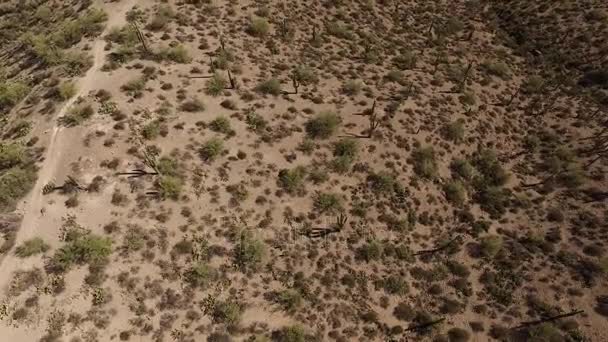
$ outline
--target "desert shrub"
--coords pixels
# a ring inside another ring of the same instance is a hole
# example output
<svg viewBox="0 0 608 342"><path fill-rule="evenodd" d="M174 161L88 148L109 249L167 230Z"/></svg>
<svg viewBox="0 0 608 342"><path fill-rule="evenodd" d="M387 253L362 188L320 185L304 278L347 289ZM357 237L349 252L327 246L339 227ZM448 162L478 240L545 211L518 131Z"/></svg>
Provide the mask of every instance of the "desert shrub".
<svg viewBox="0 0 608 342"><path fill-rule="evenodd" d="M279 171L278 178L278 185L287 192L291 194L296 194L302 192L305 178L307 173L305 168L303 166L299 166L292 169L283 169Z"/></svg>
<svg viewBox="0 0 608 342"><path fill-rule="evenodd" d="M26 84L21 82L10 81L8 82L0 82L0 112L4 111L11 108L19 102L29 93L30 89Z"/></svg>
<svg viewBox="0 0 608 342"><path fill-rule="evenodd" d="M141 133L144 138L148 140L152 140L157 138L159 136L161 127L160 122L157 120L153 120L142 127Z"/></svg>
<svg viewBox="0 0 608 342"><path fill-rule="evenodd" d="M67 114L63 116L58 119L61 124L67 127L71 127L79 125L93 116L94 112L93 107L89 104L84 104L71 108Z"/></svg>
<svg viewBox="0 0 608 342"><path fill-rule="evenodd" d="M306 342L306 334L304 328L298 325L291 326L283 327L280 332L278 339L278 341L283 342Z"/></svg>
<svg viewBox="0 0 608 342"><path fill-rule="evenodd" d="M62 62L62 67L65 71L67 75L73 77L82 75L93 66L93 60L91 56L84 52L77 52L67 51L63 53Z"/></svg>
<svg viewBox="0 0 608 342"><path fill-rule="evenodd" d="M262 132L266 128L268 124L266 120L260 115L254 112L249 112L247 115L246 120L245 120L249 130L251 130L258 133Z"/></svg>
<svg viewBox="0 0 608 342"><path fill-rule="evenodd" d="M455 205L459 206L463 205L466 200L466 190L462 182L457 180L455 181L451 181L445 184L443 189L447 200Z"/></svg>
<svg viewBox="0 0 608 342"><path fill-rule="evenodd" d="M73 82L69 81L62 83L59 87L59 95L62 100L67 100L74 96L76 94L77 90L76 86Z"/></svg>
<svg viewBox="0 0 608 342"><path fill-rule="evenodd" d="M259 92L264 94L268 94L276 96L281 94L281 85L279 80L275 78L272 78L261 82L257 85L255 89Z"/></svg>
<svg viewBox="0 0 608 342"><path fill-rule="evenodd" d="M140 96L146 86L147 80L145 77L138 77L140 78L133 79L122 85L120 89L128 94L128 95L133 96Z"/></svg>
<svg viewBox="0 0 608 342"><path fill-rule="evenodd" d="M509 77L510 71L508 65L503 62L497 61L491 62L493 61L485 61L482 65L482 66L488 74L504 79L508 79Z"/></svg>
<svg viewBox="0 0 608 342"><path fill-rule="evenodd" d="M393 310L393 315L398 319L404 321L410 321L415 318L416 312L413 307L412 307L408 304L406 302L402 302L395 306Z"/></svg>
<svg viewBox="0 0 608 342"><path fill-rule="evenodd" d="M206 93L213 96L217 96L222 94L227 85L228 81L220 74L216 72L206 83Z"/></svg>
<svg viewBox="0 0 608 342"><path fill-rule="evenodd" d="M457 18L453 17L450 17L439 30L440 34L443 34L448 36L451 35L455 34L461 31L465 28L465 26L463 22Z"/></svg>
<svg viewBox="0 0 608 342"><path fill-rule="evenodd" d="M250 18L246 29L246 32L251 35L257 37L265 37L268 33L270 29L270 26L268 22L265 18L258 18L252 17L254 18Z"/></svg>
<svg viewBox="0 0 608 342"><path fill-rule="evenodd" d="M430 147L419 148L415 149L412 153L412 157L414 165L414 172L419 176L426 179L433 179L437 177L438 169L435 154L433 147L429 146Z"/></svg>
<svg viewBox="0 0 608 342"><path fill-rule="evenodd" d="M409 287L406 281L401 276L391 275L382 281L383 288L387 293L395 295L404 295L409 291Z"/></svg>
<svg viewBox="0 0 608 342"><path fill-rule="evenodd" d="M170 199L177 200L181 192L183 186L183 182L180 178L172 176L161 176L157 182L157 187L161 198L165 199L169 198Z"/></svg>
<svg viewBox="0 0 608 342"><path fill-rule="evenodd" d="M266 253L266 248L264 242L253 237L251 233L246 231L239 235L239 240L234 248L235 264L242 270L256 270L261 264Z"/></svg>
<svg viewBox="0 0 608 342"><path fill-rule="evenodd" d="M289 289L278 292L276 295L276 300L279 305L286 311L291 312L297 309L301 304L302 300L302 296L300 292L296 290L290 289Z"/></svg>
<svg viewBox="0 0 608 342"><path fill-rule="evenodd" d="M85 37L95 37L102 33L105 26L104 22L107 21L108 15L101 9L91 8L86 11L84 15L79 18L79 22L81 26L81 29Z"/></svg>
<svg viewBox="0 0 608 342"><path fill-rule="evenodd" d="M213 307L212 315L214 322L218 323L222 323L230 326L234 326L238 325L241 319L242 314L242 310L241 306L237 303L232 301L216 301Z"/></svg>
<svg viewBox="0 0 608 342"><path fill-rule="evenodd" d="M416 67L417 59L416 55L414 53L410 52L405 52L393 58L393 62L395 66L401 70L405 70L412 69Z"/></svg>
<svg viewBox="0 0 608 342"><path fill-rule="evenodd" d="M588 71L583 75L579 81L580 85L587 87L593 86L608 87L608 69L600 69L596 70L592 70Z"/></svg>
<svg viewBox="0 0 608 342"><path fill-rule="evenodd" d="M372 173L368 178L368 182L373 190L377 192L381 192L385 193L393 191L396 187L399 184L393 175L385 171L382 171L378 173Z"/></svg>
<svg viewBox="0 0 608 342"><path fill-rule="evenodd" d="M545 83L544 79L541 77L536 75L532 75L525 80L522 85L522 92L526 94L536 94L540 92L541 92L544 87Z"/></svg>
<svg viewBox="0 0 608 342"><path fill-rule="evenodd" d="M160 6L157 11L150 21L146 26L147 29L154 31L158 31L166 29L171 20L171 19L175 17L175 12L168 6Z"/></svg>
<svg viewBox="0 0 608 342"><path fill-rule="evenodd" d="M15 166L1 173L0 174L0 212L11 210L15 205L18 200L28 193L35 183L37 177L34 168L30 166L19 167Z"/></svg>
<svg viewBox="0 0 608 342"><path fill-rule="evenodd" d="M179 168L178 163L175 159L165 156L163 156L157 161L156 166L157 169L161 175L172 176L176 176L180 173L178 172Z"/></svg>
<svg viewBox="0 0 608 342"><path fill-rule="evenodd" d="M217 271L210 266L200 262L193 265L185 274L185 279L191 286L203 288L207 287L216 279L217 275Z"/></svg>
<svg viewBox="0 0 608 342"><path fill-rule="evenodd" d="M100 263L105 261L112 251L112 241L108 238L101 237L88 233L81 234L66 234L66 244L57 250L49 262L49 268L55 272L65 272L75 265Z"/></svg>
<svg viewBox="0 0 608 342"><path fill-rule="evenodd" d="M180 104L179 109L186 112L199 112L204 111L205 107L203 103L200 99L196 98L194 98L189 100L185 101Z"/></svg>
<svg viewBox="0 0 608 342"><path fill-rule="evenodd" d="M480 208L489 214L491 218L496 219L501 217L506 211L510 204L511 193L509 190L494 186L490 186L488 187L479 189L475 195L474 198L480 206Z"/></svg>
<svg viewBox="0 0 608 342"><path fill-rule="evenodd" d="M397 83L402 84L405 77L405 76L403 72L399 70L391 70L393 71L389 71L385 77L388 81Z"/></svg>
<svg viewBox="0 0 608 342"><path fill-rule="evenodd" d="M341 123L341 118L336 113L332 112L322 112L312 119L307 122L305 127L308 134L311 138L325 139L328 138L335 133L339 124Z"/></svg>
<svg viewBox="0 0 608 342"><path fill-rule="evenodd" d="M360 82L353 80L347 80L342 86L342 92L347 95L351 96L359 94L362 88L362 84Z"/></svg>
<svg viewBox="0 0 608 342"><path fill-rule="evenodd" d="M25 241L24 243L16 248L15 253L18 257L25 258L34 255L43 253L49 250L50 246L40 238L36 237Z"/></svg>
<svg viewBox="0 0 608 342"><path fill-rule="evenodd" d="M161 59L167 59L177 63L186 64L184 63L189 63L193 60L188 50L182 45L178 45L165 50L160 52Z"/></svg>
<svg viewBox="0 0 608 342"><path fill-rule="evenodd" d="M332 193L316 193L313 204L315 209L321 213L325 213L334 214L342 210L342 200L339 195Z"/></svg>
<svg viewBox="0 0 608 342"><path fill-rule="evenodd" d="M448 330L448 332L449 342L467 342L470 338L470 333L466 330L459 328L452 328Z"/></svg>
<svg viewBox="0 0 608 342"><path fill-rule="evenodd" d="M222 139L216 138L211 138L203 144L203 146L199 149L199 153L202 159L206 161L212 161L216 159L222 152L224 147Z"/></svg>
<svg viewBox="0 0 608 342"><path fill-rule="evenodd" d="M350 40L354 38L354 35L350 28L345 24L335 21L327 24L326 27L327 33L333 36L343 39Z"/></svg>
<svg viewBox="0 0 608 342"><path fill-rule="evenodd" d="M380 241L373 240L366 243L357 249L357 258L363 260L367 262L372 262L370 261L378 260L382 255L383 247Z"/></svg>
<svg viewBox="0 0 608 342"><path fill-rule="evenodd" d="M464 124L464 120L460 119L455 121L444 126L443 130L443 134L445 138L452 141L456 143L461 143L464 139L465 131Z"/></svg>
<svg viewBox="0 0 608 342"><path fill-rule="evenodd" d="M476 180L477 185L479 188L483 188L487 186L502 186L508 181L509 176L500 164L495 151L487 149L482 149L475 155L473 163L481 175Z"/></svg>
<svg viewBox="0 0 608 342"><path fill-rule="evenodd" d="M15 143L5 144L0 144L0 170L7 169L18 165L23 163L26 159L26 152L23 146Z"/></svg>
<svg viewBox="0 0 608 342"><path fill-rule="evenodd" d="M557 341L565 341L559 330L555 326L550 323L544 323L537 325L530 328L526 331L528 337L526 341L534 342Z"/></svg>
<svg viewBox="0 0 608 342"><path fill-rule="evenodd" d="M213 61L213 67L217 69L224 70L225 70L229 69L230 63L234 61L235 59L234 53L230 50L226 49L227 50L220 50L217 55L215 59Z"/></svg>
<svg viewBox="0 0 608 342"><path fill-rule="evenodd" d="M482 238L480 245L480 251L483 256L489 258L493 258L499 253L502 248L503 244L503 240L500 236L496 235L490 235Z"/></svg>
<svg viewBox="0 0 608 342"><path fill-rule="evenodd" d="M335 158L332 162L332 167L335 171L340 173L344 173L348 171L357 154L358 145L356 140L352 139L342 139L342 140L334 144L334 154Z"/></svg>
<svg viewBox="0 0 608 342"><path fill-rule="evenodd" d="M294 76L297 81L301 84L306 86L307 85L315 84L319 82L318 76L316 74L313 68L307 66L299 65L294 70Z"/></svg>
<svg viewBox="0 0 608 342"><path fill-rule="evenodd" d="M212 131L227 134L227 135L232 133L233 131L231 127L230 120L227 118L223 116L219 116L210 122L209 126Z"/></svg>
<svg viewBox="0 0 608 342"><path fill-rule="evenodd" d="M454 178L459 178L466 181L469 181L473 179L475 171L471 163L464 159L454 159L450 165L451 172Z"/></svg>

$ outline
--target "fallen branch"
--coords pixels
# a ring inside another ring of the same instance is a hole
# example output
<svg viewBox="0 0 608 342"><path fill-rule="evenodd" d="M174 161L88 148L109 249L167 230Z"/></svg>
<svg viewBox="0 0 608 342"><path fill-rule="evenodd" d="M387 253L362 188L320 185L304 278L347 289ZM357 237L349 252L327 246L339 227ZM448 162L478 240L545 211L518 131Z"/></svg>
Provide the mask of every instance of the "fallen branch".
<svg viewBox="0 0 608 342"><path fill-rule="evenodd" d="M570 317L584 313L584 311L582 310L576 310L571 312L554 316L538 320L533 321L523 322L517 327L514 328L515 330L528 327L540 324L547 322L555 321L563 318Z"/></svg>
<svg viewBox="0 0 608 342"><path fill-rule="evenodd" d="M454 242L460 238L460 236L456 236L448 242L436 248L428 250L424 250L414 253L415 256L427 254L433 254L444 250L450 247Z"/></svg>

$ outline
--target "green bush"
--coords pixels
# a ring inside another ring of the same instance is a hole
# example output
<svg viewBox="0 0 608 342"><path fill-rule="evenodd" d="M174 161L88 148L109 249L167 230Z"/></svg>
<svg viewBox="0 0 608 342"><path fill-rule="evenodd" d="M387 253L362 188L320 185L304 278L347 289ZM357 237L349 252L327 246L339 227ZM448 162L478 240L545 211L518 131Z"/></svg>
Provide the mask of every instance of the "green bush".
<svg viewBox="0 0 608 342"><path fill-rule="evenodd" d="M532 75L525 80L522 85L522 92L526 94L536 94L541 92L544 87L545 83L544 79L541 77L536 75Z"/></svg>
<svg viewBox="0 0 608 342"><path fill-rule="evenodd" d="M54 255L49 262L49 268L55 272L65 272L75 265L92 264L100 263L105 261L112 251L112 241L108 238L101 237L88 233L83 234L77 234L74 236L67 236L66 239L67 244L60 248Z"/></svg>
<svg viewBox="0 0 608 342"><path fill-rule="evenodd" d="M181 179L177 177L171 176L161 176L157 182L160 197L164 199L170 198L169 199L177 200L178 199L182 189L183 183Z"/></svg>
<svg viewBox="0 0 608 342"><path fill-rule="evenodd" d="M268 94L276 96L281 94L281 85L279 80L275 78L272 78L261 82L257 85L255 89L259 92L264 94Z"/></svg>
<svg viewBox="0 0 608 342"><path fill-rule="evenodd" d="M383 247L380 241L373 240L361 246L357 251L357 257L368 262L372 261L377 260L382 256Z"/></svg>
<svg viewBox="0 0 608 342"><path fill-rule="evenodd" d="M334 214L342 210L342 200L339 195L331 193L317 193L314 199L314 203L313 204L315 209L321 213L325 213Z"/></svg>
<svg viewBox="0 0 608 342"><path fill-rule="evenodd" d="M79 76L83 75L86 71L92 67L93 63L93 57L84 52L76 52L68 51L62 54L61 62L66 73L71 77Z"/></svg>
<svg viewBox="0 0 608 342"><path fill-rule="evenodd" d="M383 280L382 284L384 289L388 294L397 295L405 295L409 291L409 287L406 281L402 277L394 275L390 275L385 279Z"/></svg>
<svg viewBox="0 0 608 342"><path fill-rule="evenodd" d="M349 80L344 83L342 87L342 92L347 95L352 96L359 94L362 88L362 84L360 82L353 80Z"/></svg>
<svg viewBox="0 0 608 342"><path fill-rule="evenodd" d="M413 320L416 314L416 312L413 307L408 304L405 302L401 302L395 307L393 311L393 315L398 319L404 321L409 321Z"/></svg>
<svg viewBox="0 0 608 342"><path fill-rule="evenodd" d="M464 120L460 119L448 124L444 127L443 131L445 138L452 141L456 143L461 143L464 139L465 131L464 124Z"/></svg>
<svg viewBox="0 0 608 342"><path fill-rule="evenodd" d="M475 171L472 165L467 160L463 159L454 159L450 165L450 168L452 172L453 177L463 179L461 180L469 181L473 179Z"/></svg>
<svg viewBox="0 0 608 342"><path fill-rule="evenodd" d="M238 325L241 319L242 314L242 310L241 306L237 303L232 301L216 301L213 307L212 315L214 322L226 324L228 326L234 326Z"/></svg>
<svg viewBox="0 0 608 342"><path fill-rule="evenodd" d="M168 50L161 52L161 55L174 62L184 64L189 63L193 60L187 49L182 45L178 45L170 48Z"/></svg>
<svg viewBox="0 0 608 342"><path fill-rule="evenodd" d="M236 265L242 270L256 270L261 264L266 253L266 248L264 242L253 237L251 233L246 231L239 235L239 240L235 246L234 253Z"/></svg>
<svg viewBox="0 0 608 342"><path fill-rule="evenodd" d="M185 273L184 278L191 286L196 287L203 288L207 287L216 279L217 275L217 271L212 267L202 263L196 263Z"/></svg>
<svg viewBox="0 0 608 342"><path fill-rule="evenodd" d="M174 159L169 157L163 156L157 161L156 166L157 169L161 175L168 176L178 176L179 172L178 173L179 167L178 162Z"/></svg>
<svg viewBox="0 0 608 342"><path fill-rule="evenodd" d="M193 99L186 101L182 102L179 107L180 110L187 112L199 112L204 111L205 107L203 102L197 98L193 98Z"/></svg>
<svg viewBox="0 0 608 342"><path fill-rule="evenodd" d="M67 114L59 118L59 122L63 125L67 127L71 127L79 125L93 116L94 112L93 107L89 104L84 104L71 108Z"/></svg>
<svg viewBox="0 0 608 342"><path fill-rule="evenodd" d="M340 22L335 21L335 22L328 23L326 26L327 33L338 38L349 40L352 40L354 37L354 35L350 28L346 25Z"/></svg>
<svg viewBox="0 0 608 342"><path fill-rule="evenodd" d="M212 131L226 134L230 134L233 131L231 127L230 120L227 118L223 116L219 116L210 122L209 126Z"/></svg>
<svg viewBox="0 0 608 342"><path fill-rule="evenodd" d="M77 90L76 86L73 82L69 81L62 83L59 87L59 94L62 100L67 100L71 98L76 94Z"/></svg>
<svg viewBox="0 0 608 342"><path fill-rule="evenodd" d="M510 71L508 65L503 62L496 61L496 62L489 61L485 61L482 65L482 66L488 74L498 77L502 79L509 79Z"/></svg>
<svg viewBox="0 0 608 342"><path fill-rule="evenodd" d="M313 68L306 66L300 65L295 68L294 73L295 79L301 84L305 86L308 85L315 84L319 82L318 76L316 74Z"/></svg>
<svg viewBox="0 0 608 342"><path fill-rule="evenodd" d="M496 235L490 235L482 238L480 245L480 251L483 256L489 258L493 258L499 253L502 248L503 244L503 240L500 236Z"/></svg>
<svg viewBox="0 0 608 342"><path fill-rule="evenodd" d="M265 37L268 33L270 29L270 26L267 20L263 18L250 18L249 21L248 25L246 29L246 32L253 36L258 37Z"/></svg>
<svg viewBox="0 0 608 342"><path fill-rule="evenodd" d="M222 152L224 147L222 139L216 138L211 138L210 140L206 141L203 145L199 150L199 153L202 159L206 161L212 161L216 159Z"/></svg>
<svg viewBox="0 0 608 342"><path fill-rule="evenodd" d="M282 308L286 311L291 312L297 309L301 304L302 300L302 296L299 291L290 289L279 291L276 296L276 300Z"/></svg>
<svg viewBox="0 0 608 342"><path fill-rule="evenodd" d="M412 69L416 67L417 59L416 55L414 53L410 52L406 52L404 53L399 55L393 58L393 62L395 66L401 70L405 70Z"/></svg>
<svg viewBox="0 0 608 342"><path fill-rule="evenodd" d="M206 85L206 92L208 95L217 96L221 95L226 87L228 82L222 75L216 72L207 82Z"/></svg>
<svg viewBox="0 0 608 342"><path fill-rule="evenodd" d="M306 342L306 334L304 328L298 325L291 326L283 327L280 332L279 336L278 341L283 342Z"/></svg>
<svg viewBox="0 0 608 342"><path fill-rule="evenodd" d="M0 83L0 112L6 111L18 103L29 93L30 89L25 83L19 82L9 81Z"/></svg>
<svg viewBox="0 0 608 342"><path fill-rule="evenodd" d="M358 145L357 141L353 139L347 138L340 141L334 144L334 154L335 158L332 162L332 167L336 172L343 173L348 172L352 163L355 159L357 154Z"/></svg>
<svg viewBox="0 0 608 342"><path fill-rule="evenodd" d="M509 177L508 173L501 166L495 151L487 149L482 149L474 156L474 160L473 162L480 175L476 180L477 186L481 188L488 186L502 186L508 181Z"/></svg>
<svg viewBox="0 0 608 342"><path fill-rule="evenodd" d="M36 171L33 167L29 166L19 167L15 166L15 167L8 169L0 174L0 212L8 211L13 209L17 201L28 193L33 186L37 178Z"/></svg>
<svg viewBox="0 0 608 342"><path fill-rule="evenodd" d="M123 85L121 86L121 90L126 92L128 95L132 96L136 96L140 95L143 90L144 90L146 86L147 80L144 76L139 78L135 79L129 81Z"/></svg>
<svg viewBox="0 0 608 342"><path fill-rule="evenodd" d="M50 246L40 238L36 237L26 241L21 245L16 248L15 253L19 258L25 258L34 255L43 253L49 250Z"/></svg>
<svg viewBox="0 0 608 342"><path fill-rule="evenodd" d="M247 114L246 121L248 128L249 129L255 132L260 133L264 131L264 130L267 126L268 125L266 120L260 115L254 112L251 112Z"/></svg>
<svg viewBox="0 0 608 342"><path fill-rule="evenodd" d="M419 176L426 179L433 179L437 177L438 173L438 168L436 160L434 148L430 146L423 148L418 148L413 151L412 156L414 164L414 172Z"/></svg>
<svg viewBox="0 0 608 342"><path fill-rule="evenodd" d="M459 328L454 328L456 327L449 329L448 332L449 342L465 342L469 341L470 337L470 333L466 330Z"/></svg>
<svg viewBox="0 0 608 342"><path fill-rule="evenodd" d="M506 211L509 206L510 202L510 191L506 189L499 187L491 186L486 187L478 189L475 195L475 201L479 204L481 209L489 213L491 218L496 219L500 218Z"/></svg>
<svg viewBox="0 0 608 342"><path fill-rule="evenodd" d="M385 171L382 171L378 173L373 173L368 177L368 181L373 191L385 193L393 191L397 185L397 181L393 175Z"/></svg>
<svg viewBox="0 0 608 342"><path fill-rule="evenodd" d="M26 159L26 155L25 150L21 145L15 143L5 144L0 143L0 170L7 169L18 165L23 163Z"/></svg>
<svg viewBox="0 0 608 342"><path fill-rule="evenodd" d="M160 123L157 119L146 124L142 127L142 136L147 140L151 140L155 139L159 136L160 132Z"/></svg>
<svg viewBox="0 0 608 342"><path fill-rule="evenodd" d="M311 138L325 139L328 138L334 134L342 120L336 113L332 112L322 112L312 119L307 122L305 127L308 134Z"/></svg>
<svg viewBox="0 0 608 342"><path fill-rule="evenodd" d="M169 23L176 15L172 8L167 5L159 7L157 11L150 21L145 27L153 31L158 31L166 29Z"/></svg>
<svg viewBox="0 0 608 342"><path fill-rule="evenodd" d="M289 193L294 194L302 192L303 188L303 184L306 176L306 170L303 166L299 166L291 170L287 169L279 170L278 181L278 185Z"/></svg>
<svg viewBox="0 0 608 342"><path fill-rule="evenodd" d="M461 181L455 180L457 181L451 181L446 184L443 189L447 200L456 206L460 206L464 204L466 200L466 189Z"/></svg>

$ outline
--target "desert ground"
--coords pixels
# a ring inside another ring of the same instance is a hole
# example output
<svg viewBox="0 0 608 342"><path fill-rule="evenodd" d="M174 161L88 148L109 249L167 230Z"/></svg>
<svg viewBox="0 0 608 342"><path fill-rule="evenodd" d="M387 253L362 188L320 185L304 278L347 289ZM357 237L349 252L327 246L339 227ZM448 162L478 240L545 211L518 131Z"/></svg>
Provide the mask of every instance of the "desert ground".
<svg viewBox="0 0 608 342"><path fill-rule="evenodd" d="M261 0L257 1L201 0L8 0L0 2L0 342L7 341L259 341L475 341L608 341L608 9L602 1L531 1Z"/></svg>

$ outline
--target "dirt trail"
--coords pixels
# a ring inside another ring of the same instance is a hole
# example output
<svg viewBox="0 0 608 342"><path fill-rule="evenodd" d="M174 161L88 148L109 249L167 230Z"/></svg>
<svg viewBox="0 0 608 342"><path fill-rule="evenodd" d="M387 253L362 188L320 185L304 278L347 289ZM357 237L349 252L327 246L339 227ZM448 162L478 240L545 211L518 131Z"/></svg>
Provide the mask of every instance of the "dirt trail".
<svg viewBox="0 0 608 342"><path fill-rule="evenodd" d="M81 96L85 96L95 88L95 80L101 71L106 55L104 50L105 42L102 37L112 27L121 26L126 23L125 14L136 2L136 0L129 0L113 5L108 5L105 9L108 14L108 19L105 32L93 42L91 51L93 55L93 65L82 78L76 80L78 92L64 104L60 111L55 115L55 123L53 127L44 160L40 166L37 181L33 189L19 207L19 211L23 212L23 219L16 237L15 246L19 245L23 242L36 236L36 230L45 227L45 218L43 214L45 203L42 192L43 186L53 179L62 160L62 154L64 147L71 143L61 133L63 129L57 122L57 118L66 114ZM4 290L14 272L20 269L29 269L34 263L35 259L30 258L24 260L16 257L11 250L0 262L0 294Z"/></svg>

